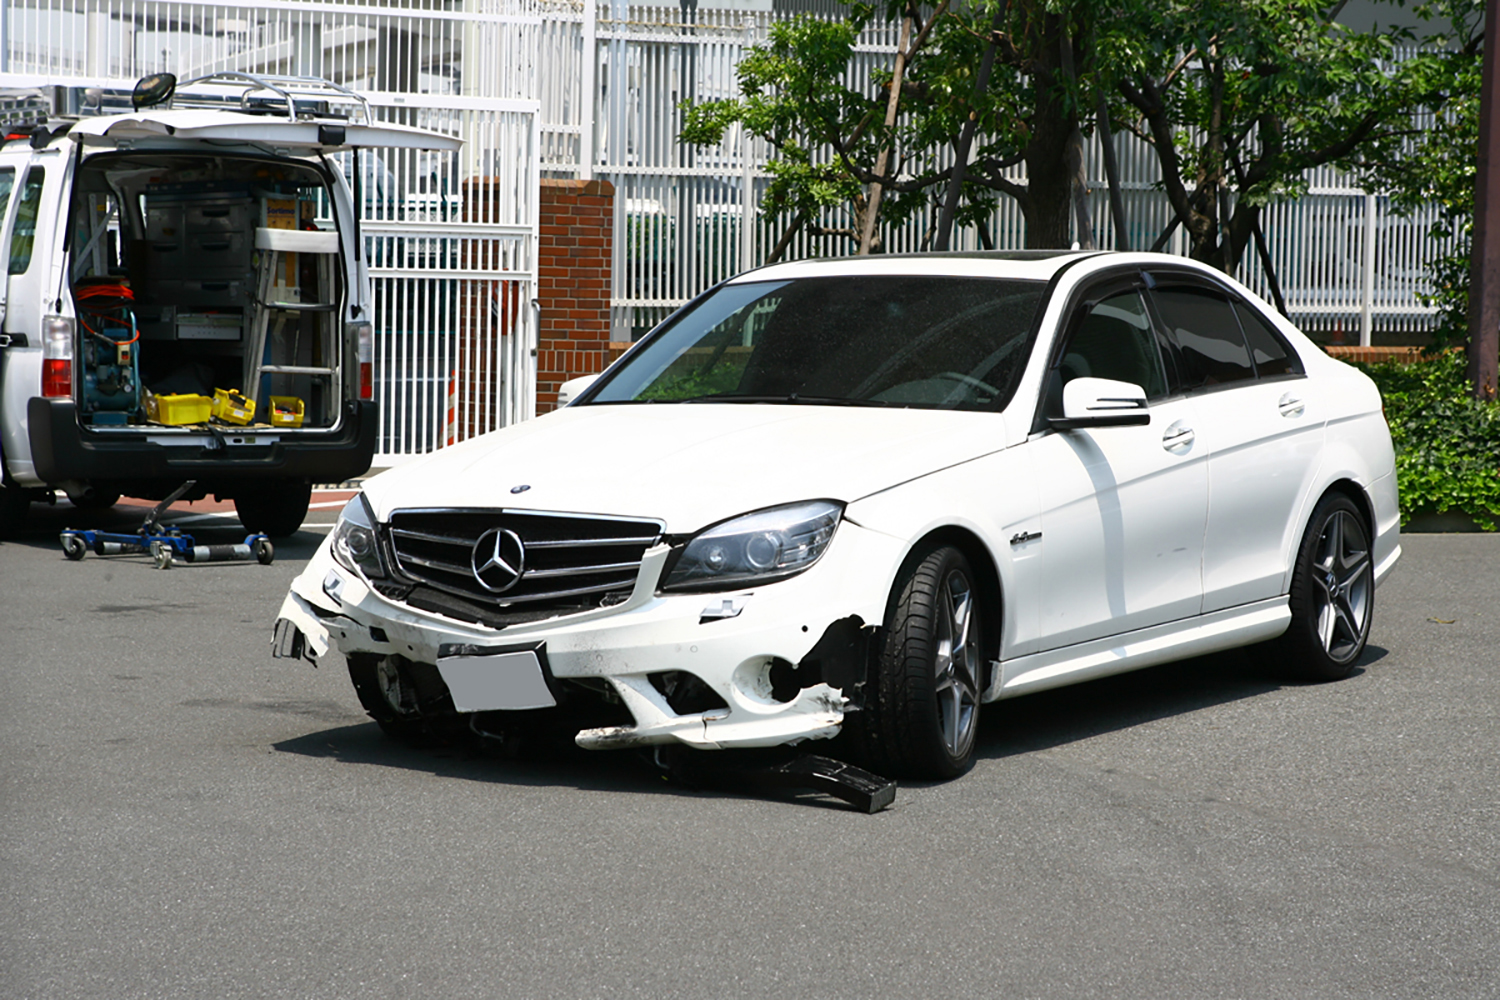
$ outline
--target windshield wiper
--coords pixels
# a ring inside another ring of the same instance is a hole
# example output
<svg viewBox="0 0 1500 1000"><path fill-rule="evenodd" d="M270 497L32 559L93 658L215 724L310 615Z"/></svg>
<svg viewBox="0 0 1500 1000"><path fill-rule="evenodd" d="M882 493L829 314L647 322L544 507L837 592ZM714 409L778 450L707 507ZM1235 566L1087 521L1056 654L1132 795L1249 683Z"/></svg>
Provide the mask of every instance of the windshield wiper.
<svg viewBox="0 0 1500 1000"><path fill-rule="evenodd" d="M685 399L678 401L686 403L717 402L738 403L764 403L802 405L822 405L868 407L885 407L902 405L886 401L866 399L853 399L845 397L812 396L797 393L781 394L748 395L733 393L719 393Z"/></svg>

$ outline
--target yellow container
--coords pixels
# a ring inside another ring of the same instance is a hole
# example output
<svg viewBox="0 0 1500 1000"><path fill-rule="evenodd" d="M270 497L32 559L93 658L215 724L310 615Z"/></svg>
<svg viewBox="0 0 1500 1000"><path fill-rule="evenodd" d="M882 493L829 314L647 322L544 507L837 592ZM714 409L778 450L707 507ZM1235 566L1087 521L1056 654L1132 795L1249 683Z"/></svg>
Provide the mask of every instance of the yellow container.
<svg viewBox="0 0 1500 1000"><path fill-rule="evenodd" d="M148 394L146 401L147 418L151 420L166 425L180 425L204 423L211 417L214 400L210 397L196 394L168 394L162 395Z"/></svg>
<svg viewBox="0 0 1500 1000"><path fill-rule="evenodd" d="M269 403L270 407L269 412L270 421L273 426L298 428L302 426L304 415L304 403L299 397L269 396Z"/></svg>
<svg viewBox="0 0 1500 1000"><path fill-rule="evenodd" d="M223 422L238 425L248 425L255 418L256 402L245 397L237 390L225 390L216 388L214 392L212 416Z"/></svg>

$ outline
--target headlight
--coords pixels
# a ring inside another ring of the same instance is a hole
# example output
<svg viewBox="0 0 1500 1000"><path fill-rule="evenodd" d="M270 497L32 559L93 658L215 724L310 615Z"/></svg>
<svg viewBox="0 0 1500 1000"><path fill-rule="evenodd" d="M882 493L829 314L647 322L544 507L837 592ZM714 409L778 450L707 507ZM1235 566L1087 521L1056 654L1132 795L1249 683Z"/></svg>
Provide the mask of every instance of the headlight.
<svg viewBox="0 0 1500 1000"><path fill-rule="evenodd" d="M731 589L750 584L767 583L793 576L812 566L828 547L841 516L844 505L829 501L812 501L767 509L742 516L704 530L688 542L661 585L662 591L702 591Z"/></svg>
<svg viewBox="0 0 1500 1000"><path fill-rule="evenodd" d="M364 495L360 493L350 500L342 510L333 532L331 547L335 560L343 566L368 578L384 578L386 574L381 560L375 529L375 517Z"/></svg>

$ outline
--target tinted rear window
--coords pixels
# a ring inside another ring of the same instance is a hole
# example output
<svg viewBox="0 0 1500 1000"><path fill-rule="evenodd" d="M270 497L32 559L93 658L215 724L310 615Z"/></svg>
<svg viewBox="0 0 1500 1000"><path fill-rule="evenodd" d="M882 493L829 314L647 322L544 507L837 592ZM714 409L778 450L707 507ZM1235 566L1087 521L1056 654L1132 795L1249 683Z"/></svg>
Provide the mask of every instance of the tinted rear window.
<svg viewBox="0 0 1500 1000"><path fill-rule="evenodd" d="M1181 348L1183 388L1187 390L1254 379L1255 372L1239 323L1227 298L1211 289L1180 287L1157 288L1153 294L1162 319Z"/></svg>

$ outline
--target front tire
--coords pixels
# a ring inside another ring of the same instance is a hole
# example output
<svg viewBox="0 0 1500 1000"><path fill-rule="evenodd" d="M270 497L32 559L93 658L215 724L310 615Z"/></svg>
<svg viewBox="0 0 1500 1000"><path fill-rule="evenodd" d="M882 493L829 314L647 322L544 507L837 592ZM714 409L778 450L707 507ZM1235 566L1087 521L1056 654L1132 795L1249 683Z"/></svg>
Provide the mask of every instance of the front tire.
<svg viewBox="0 0 1500 1000"><path fill-rule="evenodd" d="M347 667L359 701L367 713L387 736L405 743L421 743L428 730L414 703L414 694L400 676L399 667L387 657L370 654L352 654L347 657Z"/></svg>
<svg viewBox="0 0 1500 1000"><path fill-rule="evenodd" d="M950 779L965 772L972 766L983 689L987 617L970 563L959 549L942 545L918 559L898 582L896 597L887 615L885 644L866 689L866 698L857 723L867 763L880 773L922 779Z"/></svg>
<svg viewBox="0 0 1500 1000"><path fill-rule="evenodd" d="M1346 496L1336 493L1325 496L1315 509L1297 555L1290 592L1291 626L1276 643L1282 673L1292 680L1314 682L1338 680L1348 676L1365 647L1372 622L1374 586L1369 527L1361 510Z"/></svg>
<svg viewBox="0 0 1500 1000"><path fill-rule="evenodd" d="M306 517L310 503L311 485L306 483L286 482L269 482L255 486L252 491L235 497L235 508L243 526L252 533L263 533L274 538L290 536L298 530Z"/></svg>

